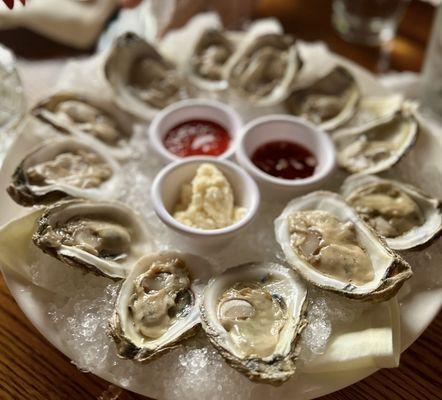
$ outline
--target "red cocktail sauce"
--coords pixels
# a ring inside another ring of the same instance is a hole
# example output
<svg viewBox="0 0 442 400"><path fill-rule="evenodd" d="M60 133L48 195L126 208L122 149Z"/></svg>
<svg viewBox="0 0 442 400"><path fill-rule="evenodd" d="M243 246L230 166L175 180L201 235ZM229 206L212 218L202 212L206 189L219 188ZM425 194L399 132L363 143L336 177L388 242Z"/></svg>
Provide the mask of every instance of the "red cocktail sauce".
<svg viewBox="0 0 442 400"><path fill-rule="evenodd" d="M200 155L216 156L220 155L226 151L230 143L231 139L230 135L225 128L217 123L207 120L191 120L179 124L170 130L164 137L163 142L166 148L172 153L180 157Z"/></svg>
<svg viewBox="0 0 442 400"><path fill-rule="evenodd" d="M258 168L270 175L279 178L290 180L306 178L312 176L315 170L317 163L315 156L309 150L303 146L294 142L288 141L273 141L264 144L258 147L253 154L251 160Z"/></svg>

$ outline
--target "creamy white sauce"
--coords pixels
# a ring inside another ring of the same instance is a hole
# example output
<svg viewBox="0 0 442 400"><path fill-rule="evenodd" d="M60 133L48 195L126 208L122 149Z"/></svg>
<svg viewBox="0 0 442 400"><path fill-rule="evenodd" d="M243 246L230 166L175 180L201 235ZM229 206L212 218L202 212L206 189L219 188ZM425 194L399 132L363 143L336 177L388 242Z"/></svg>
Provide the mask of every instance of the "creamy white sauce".
<svg viewBox="0 0 442 400"><path fill-rule="evenodd" d="M173 215L176 220L186 225L197 228L204 229L217 229L229 226L243 218L246 212L245 208L235 206L235 201L232 188L230 184L226 178L218 168L212 164L204 163L199 166L195 176L190 184L185 184L181 189L181 199L175 207Z"/></svg>

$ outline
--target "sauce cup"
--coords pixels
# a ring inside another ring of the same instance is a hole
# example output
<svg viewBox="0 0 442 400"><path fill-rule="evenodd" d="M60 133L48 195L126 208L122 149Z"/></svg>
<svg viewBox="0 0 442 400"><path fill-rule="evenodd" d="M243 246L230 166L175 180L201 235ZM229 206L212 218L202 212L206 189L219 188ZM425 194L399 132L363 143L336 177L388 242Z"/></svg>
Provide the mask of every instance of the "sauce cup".
<svg viewBox="0 0 442 400"><path fill-rule="evenodd" d="M230 161L222 160L212 157L188 157L165 166L156 177L151 188L151 196L154 210L163 223L179 235L181 239L185 239L187 245L200 251L213 251L225 245L251 223L257 213L260 201L260 194L257 184L242 168ZM234 196L235 206L243 207L247 210L245 216L240 220L229 226L219 229L207 230L191 227L181 223L173 217L173 209L179 200L183 184L191 182L196 173L197 169L203 163L209 163L215 165L224 175L232 186Z"/></svg>
<svg viewBox="0 0 442 400"><path fill-rule="evenodd" d="M282 198L305 193L319 188L335 169L336 161L336 154L334 145L329 135L301 118L285 115L270 115L253 120L242 128L236 154L237 161L258 183L262 191L263 195ZM273 176L258 168L252 161L252 157L257 148L272 141L289 141L304 146L315 156L317 164L311 177L295 179L284 179Z"/></svg>
<svg viewBox="0 0 442 400"><path fill-rule="evenodd" d="M175 103L165 108L157 114L150 124L148 131L150 141L155 151L163 158L165 162L172 162L177 160L181 160L189 157L180 157L169 151L165 146L163 140L167 133L176 126L187 121L196 120L206 120L214 122L224 127L230 135L231 139L230 143L225 152L218 156L212 158L226 159L232 156L235 152L238 134L243 124L240 116L234 109L227 105L218 101L205 99L187 99Z"/></svg>

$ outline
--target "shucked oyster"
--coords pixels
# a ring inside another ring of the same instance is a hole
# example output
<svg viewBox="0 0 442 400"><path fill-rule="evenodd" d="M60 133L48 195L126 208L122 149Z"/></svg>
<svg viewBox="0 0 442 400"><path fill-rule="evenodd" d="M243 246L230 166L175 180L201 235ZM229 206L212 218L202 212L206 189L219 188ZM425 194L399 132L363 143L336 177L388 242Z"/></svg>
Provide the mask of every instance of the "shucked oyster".
<svg viewBox="0 0 442 400"><path fill-rule="evenodd" d="M404 99L402 95L398 94L388 94L390 95L374 96L364 96L359 100L357 109L353 116L336 130L335 129L334 134L351 130L357 130L362 131L378 125L382 123L391 120L396 114L400 113L402 108L406 109L412 107L410 101Z"/></svg>
<svg viewBox="0 0 442 400"><path fill-rule="evenodd" d="M289 264L307 280L317 286L351 298L367 301L384 301L395 295L406 279L410 278L412 274L410 266L401 258L389 249L379 237L340 196L330 192L318 191L291 201L275 221L275 234Z"/></svg>
<svg viewBox="0 0 442 400"><path fill-rule="evenodd" d="M131 152L128 143L132 135L132 121L127 115L111 104L98 97L86 94L62 92L45 99L34 106L32 113L38 118L44 122L49 124L55 128L61 133L75 136L81 139L86 138L93 140L97 145L102 147L107 152L117 158L126 158Z"/></svg>
<svg viewBox="0 0 442 400"><path fill-rule="evenodd" d="M362 218L384 237L387 243L392 249L399 250L409 249L423 244L429 241L442 231L442 216L440 200L429 197L413 186L399 182L382 179L371 175L353 175L344 182L341 191L346 200L359 214Z"/></svg>
<svg viewBox="0 0 442 400"><path fill-rule="evenodd" d="M207 262L198 257L173 251L167 251L145 256L136 263L121 287L115 306L115 312L110 323L110 333L116 344L119 357L142 361L146 361L159 354L172 348L180 341L194 334L200 322L198 309L204 282L210 272L210 267Z"/></svg>
<svg viewBox="0 0 442 400"><path fill-rule="evenodd" d="M341 66L337 66L325 76L321 78L308 87L294 91L286 101L287 108L292 114L303 117L325 130L331 130L342 124L354 115L361 94L359 88L352 74L345 68Z"/></svg>
<svg viewBox="0 0 442 400"><path fill-rule="evenodd" d="M249 379L274 384L280 384L294 375L296 359L299 353L297 343L299 335L306 323L304 316L305 308L306 288L294 272L278 264L272 263L249 263L231 269L212 279L204 290L203 298L200 309L203 327L210 341L219 351L230 365L246 375Z"/></svg>
<svg viewBox="0 0 442 400"><path fill-rule="evenodd" d="M52 140L41 145L29 153L22 161L16 169L7 190L10 196L18 203L25 206L50 203L67 196L94 199L107 199L116 197L121 181L120 168L116 161L103 152L93 148L85 142L72 138Z"/></svg>
<svg viewBox="0 0 442 400"><path fill-rule="evenodd" d="M376 120L372 123L364 124L360 126L340 130L333 134L333 139L337 149L337 159L340 166L352 173L376 173L387 169L396 164L414 143L418 132L418 124L414 116L413 104L405 103L396 112Z"/></svg>
<svg viewBox="0 0 442 400"><path fill-rule="evenodd" d="M102 201L94 201L76 199L56 203L47 208L37 222L33 240L34 244L46 253L69 265L82 268L114 279L123 278L127 276L136 260L151 250L153 241L139 215L122 203Z"/></svg>
<svg viewBox="0 0 442 400"><path fill-rule="evenodd" d="M185 97L185 82L173 65L162 57L153 46L133 33L126 33L119 37L114 44L105 64L105 76L115 96L116 103L124 110L144 120L149 120L160 110L168 105Z"/></svg>
<svg viewBox="0 0 442 400"><path fill-rule="evenodd" d="M202 34L196 44L188 63L189 78L192 83L200 89L205 90L222 90L226 89L228 85L224 75L224 70L227 63L234 51L235 47L232 41L227 38L224 32L216 29L206 29Z"/></svg>
<svg viewBox="0 0 442 400"><path fill-rule="evenodd" d="M231 89L254 104L261 106L267 106L274 105L286 99L293 88L297 75L302 63L299 57L293 37L285 35L271 33L262 35L250 34L245 38L243 43L231 58L226 66L225 75Z"/></svg>

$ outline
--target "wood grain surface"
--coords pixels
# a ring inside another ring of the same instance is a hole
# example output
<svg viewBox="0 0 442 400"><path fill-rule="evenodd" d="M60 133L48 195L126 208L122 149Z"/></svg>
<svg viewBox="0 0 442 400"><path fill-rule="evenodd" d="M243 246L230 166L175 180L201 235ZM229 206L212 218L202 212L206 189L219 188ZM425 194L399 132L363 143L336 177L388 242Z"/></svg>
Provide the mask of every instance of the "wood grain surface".
<svg viewBox="0 0 442 400"><path fill-rule="evenodd" d="M140 400L145 398L117 388L90 374L80 372L72 363L40 335L23 314L11 296L2 278L0 278L0 400L66 400L101 399ZM286 30L305 40L324 40L332 50L357 62L374 72L387 69L420 71L434 11L430 5L413 0L400 27L398 34L389 49L390 53L383 50L346 43L333 30L330 23L331 0L262 0L254 17L277 16L282 22ZM425 400L442 399L442 315L439 315L419 339L402 355L400 368L385 369L352 386L322 398L326 400L413 399ZM0 42L12 48L19 56L31 59L47 59L53 57L65 57L91 53L93 49L81 52L59 45L23 29L0 31Z"/></svg>

